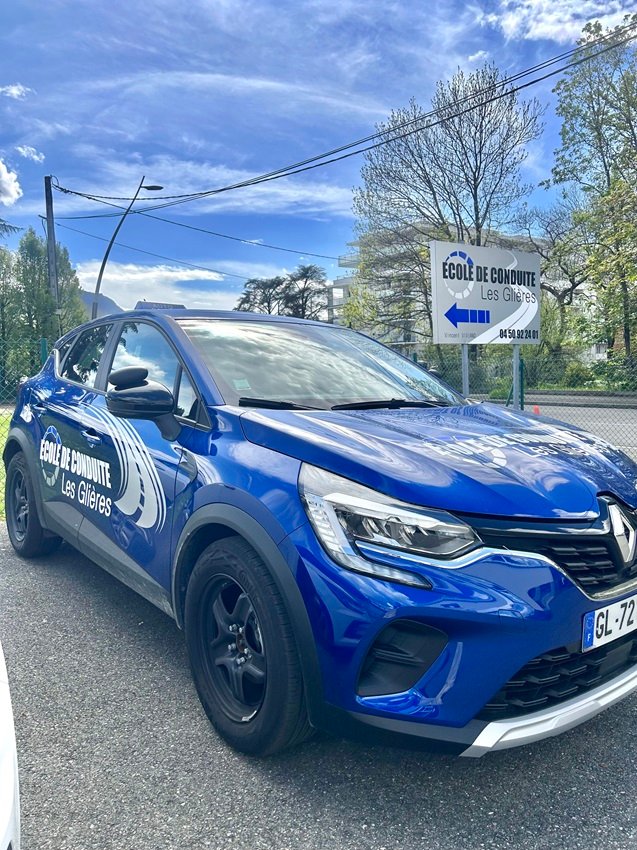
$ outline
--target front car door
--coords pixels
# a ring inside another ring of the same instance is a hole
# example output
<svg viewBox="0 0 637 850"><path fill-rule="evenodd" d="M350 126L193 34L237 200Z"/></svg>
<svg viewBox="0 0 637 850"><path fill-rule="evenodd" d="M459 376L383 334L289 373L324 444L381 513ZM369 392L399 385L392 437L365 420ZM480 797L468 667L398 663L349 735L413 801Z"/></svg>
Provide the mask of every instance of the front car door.
<svg viewBox="0 0 637 850"><path fill-rule="evenodd" d="M166 440L152 421L123 419L112 415L107 409L105 393L98 393L91 399L90 410L93 420L91 435L95 472L99 468L108 473L111 489L106 509L92 496L82 499L83 520L78 533L79 546L88 554L156 604L170 612L170 578L173 516L178 480L180 490L189 484L189 476L182 473L189 464L179 440ZM187 423L192 410L201 407L182 363L173 346L158 327L149 322L134 319L116 327L106 370L99 376L106 389L107 376L113 371L129 366L139 366L148 369L148 379L162 384L172 391L177 401L177 414Z"/></svg>

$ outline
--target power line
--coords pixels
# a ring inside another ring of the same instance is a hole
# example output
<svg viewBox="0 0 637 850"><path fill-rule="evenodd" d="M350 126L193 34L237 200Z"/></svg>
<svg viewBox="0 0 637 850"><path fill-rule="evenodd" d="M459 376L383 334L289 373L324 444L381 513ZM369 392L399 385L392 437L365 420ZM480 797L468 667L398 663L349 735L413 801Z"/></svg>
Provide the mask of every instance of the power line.
<svg viewBox="0 0 637 850"><path fill-rule="evenodd" d="M261 247L284 252L309 256L331 260L338 260L338 256L326 255L309 251L289 248L242 238L173 220L133 209L130 214L136 214L175 226L230 240L257 247ZM55 220L81 220L109 217L119 213L106 215L102 214L75 216L58 216ZM126 208L99 198L92 199L98 202L122 210Z"/></svg>
<svg viewBox="0 0 637 850"><path fill-rule="evenodd" d="M249 280L251 278L223 271L206 266L195 264L175 258L169 257L118 242L112 244L125 249L157 258L172 262L195 269L211 272L227 277L237 278L243 281ZM58 226L64 229L104 242L109 242L109 239L74 228L67 225L59 224ZM41 220L44 217L40 216Z"/></svg>
<svg viewBox="0 0 637 850"><path fill-rule="evenodd" d="M480 105L486 105L508 95L515 93L599 56L628 42L635 37L634 33L618 41L617 36L634 30L637 24L630 24L584 45L572 49L502 80L495 88L501 89L517 80L569 58L590 50L612 39L612 43L595 53L584 57L523 84L506 90L479 104L475 103L467 109L451 115L446 115L440 120L387 139L382 136L445 112L447 107L434 110L398 125L389 131L382 131L307 159L237 183L196 193L163 197L171 202L147 207L136 214L141 214L228 191L249 186L300 173L330 164L393 142L417 132L434 127L443 122L465 114ZM111 200L131 200L123 197L90 195L57 185L59 191L98 201ZM458 106L474 100L494 89L491 87L470 95L458 101ZM378 143L363 147L359 145L381 138ZM332 156L343 151L349 151L341 156ZM107 218L118 214L114 213L101 216ZM355 146L360 149L352 151Z"/></svg>

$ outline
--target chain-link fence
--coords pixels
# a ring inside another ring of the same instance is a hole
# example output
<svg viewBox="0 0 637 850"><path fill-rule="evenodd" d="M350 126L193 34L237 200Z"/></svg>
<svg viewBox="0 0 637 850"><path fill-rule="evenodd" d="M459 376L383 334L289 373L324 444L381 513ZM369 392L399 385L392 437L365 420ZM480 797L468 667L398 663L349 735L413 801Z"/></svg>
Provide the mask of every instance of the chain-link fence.
<svg viewBox="0 0 637 850"><path fill-rule="evenodd" d="M593 349L584 351L563 351L558 354L545 352L536 347L526 346L522 348L521 403L525 410L563 421L601 436L637 460L637 358L608 357L605 351L599 354ZM509 346L469 348L469 381L471 397L512 405L512 352ZM433 347L418 350L415 355L419 361L434 369L445 381L458 390L462 388L461 348L455 346Z"/></svg>

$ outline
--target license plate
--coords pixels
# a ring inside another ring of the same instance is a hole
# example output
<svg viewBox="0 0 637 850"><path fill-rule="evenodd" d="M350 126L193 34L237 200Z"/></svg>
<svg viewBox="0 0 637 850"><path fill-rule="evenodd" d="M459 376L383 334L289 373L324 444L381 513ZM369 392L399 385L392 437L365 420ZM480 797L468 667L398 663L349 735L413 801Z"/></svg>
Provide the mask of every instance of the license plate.
<svg viewBox="0 0 637 850"><path fill-rule="evenodd" d="M626 599L587 613L584 617L582 648L585 651L604 645L637 629L637 594Z"/></svg>

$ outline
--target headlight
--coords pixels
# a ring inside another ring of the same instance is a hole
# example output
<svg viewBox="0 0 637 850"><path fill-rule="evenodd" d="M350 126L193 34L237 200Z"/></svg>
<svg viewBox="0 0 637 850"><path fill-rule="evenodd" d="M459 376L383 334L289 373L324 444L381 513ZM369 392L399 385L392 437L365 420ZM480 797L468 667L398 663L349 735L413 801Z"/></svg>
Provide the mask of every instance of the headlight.
<svg viewBox="0 0 637 850"><path fill-rule="evenodd" d="M357 543L370 544L388 550L396 550L435 559L442 566L444 561L460 556L480 543L472 529L444 511L426 509L398 501L341 477L304 463L299 478L300 493L312 525L320 542L335 561L348 568L394 581L420 586L430 586L426 579L408 571L385 566L363 558L357 548Z"/></svg>

